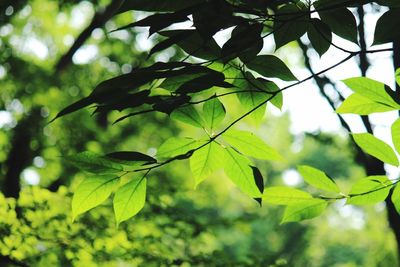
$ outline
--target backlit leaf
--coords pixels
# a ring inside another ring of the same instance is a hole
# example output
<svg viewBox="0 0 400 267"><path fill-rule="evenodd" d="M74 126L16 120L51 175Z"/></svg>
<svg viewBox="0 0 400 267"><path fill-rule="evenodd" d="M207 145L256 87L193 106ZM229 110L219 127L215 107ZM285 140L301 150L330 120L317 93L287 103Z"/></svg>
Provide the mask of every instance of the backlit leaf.
<svg viewBox="0 0 400 267"><path fill-rule="evenodd" d="M113 203L114 211L117 225L124 221L125 221L137 214L144 206L146 198L146 189L147 179L144 177L137 177L131 181L126 184L122 186L116 191L114 196Z"/></svg>
<svg viewBox="0 0 400 267"><path fill-rule="evenodd" d="M399 118L392 124L391 129L392 141L397 152L400 153L400 118Z"/></svg>
<svg viewBox="0 0 400 267"><path fill-rule="evenodd" d="M325 210L327 206L327 202L321 199L311 199L307 200L303 200L296 203L290 205L286 207L284 213L281 223L294 222L300 221L317 217Z"/></svg>
<svg viewBox="0 0 400 267"><path fill-rule="evenodd" d="M204 122L201 116L200 115L192 105L186 105L188 106L181 107L173 111L170 116L172 118L199 128L203 128Z"/></svg>
<svg viewBox="0 0 400 267"><path fill-rule="evenodd" d="M357 145L365 152L378 159L384 162L395 166L399 165L398 159L392 148L387 144L383 141L368 133L362 133L358 134L352 134L352 136Z"/></svg>
<svg viewBox="0 0 400 267"><path fill-rule="evenodd" d="M266 144L263 140L252 133L251 132L235 130L229 130L222 135L224 139L232 146L242 153L249 156L260 159L267 160L283 160L282 156L273 148Z"/></svg>
<svg viewBox="0 0 400 267"><path fill-rule="evenodd" d="M396 103L396 101L389 95L387 89L386 91L387 86L380 82L364 77L356 77L354 78L350 78L343 81L351 90L375 102L388 105L396 108L400 108L400 105Z"/></svg>
<svg viewBox="0 0 400 267"><path fill-rule="evenodd" d="M262 194L255 181L253 174L253 170L251 167L251 163L249 159L243 156L231 148L226 148L225 151L224 162L224 166L225 164L224 170L226 174L236 185L240 190L251 197L256 198L261 197Z"/></svg>
<svg viewBox="0 0 400 267"><path fill-rule="evenodd" d="M299 201L303 201L312 199L312 196L308 193L294 188L281 186L277 186L273 187L268 187L264 189L263 197L263 201L267 203L279 205L289 205L298 203Z"/></svg>
<svg viewBox="0 0 400 267"><path fill-rule="evenodd" d="M389 193L392 184L390 180L385 176L381 175L381 176L375 175L377 176L369 176L358 181L353 185L350 191L348 201L347 199L347 204L362 205L374 204L385 200Z"/></svg>
<svg viewBox="0 0 400 267"><path fill-rule="evenodd" d="M222 147L218 144L212 141L211 143L200 149L194 152L190 159L190 164L191 170L195 179L195 187L217 170L223 168L223 163L224 151Z"/></svg>
<svg viewBox="0 0 400 267"><path fill-rule="evenodd" d="M383 104L376 102L357 93L354 93L345 99L343 103L337 108L336 112L340 114L344 114L348 113L362 115L368 115L374 113L385 112L395 110L397 109L393 107Z"/></svg>
<svg viewBox="0 0 400 267"><path fill-rule="evenodd" d="M302 165L297 167L298 170L303 177L306 182L311 185L319 189L320 189L331 192L339 193L341 191L340 190L335 182L323 172L322 171L312 167L304 165Z"/></svg>
<svg viewBox="0 0 400 267"><path fill-rule="evenodd" d="M84 179L79 185L74 194L72 200L72 215L74 220L77 215L81 214L99 205L105 201L110 195L114 189L117 183L119 178L114 175L100 175Z"/></svg>
<svg viewBox="0 0 400 267"><path fill-rule="evenodd" d="M400 186L397 185L399 184L397 184L394 189L391 196L391 199L395 207L397 212L400 214Z"/></svg>
<svg viewBox="0 0 400 267"><path fill-rule="evenodd" d="M168 139L158 148L157 153L157 158L171 158L176 156L185 154L195 148L203 144L199 141L189 138L172 137Z"/></svg>
<svg viewBox="0 0 400 267"><path fill-rule="evenodd" d="M207 127L212 130L219 126L219 125L222 121L224 118L226 113L225 109L223 105L219 100L218 98L214 98L204 103L203 107L203 111L204 117L206 124Z"/></svg>

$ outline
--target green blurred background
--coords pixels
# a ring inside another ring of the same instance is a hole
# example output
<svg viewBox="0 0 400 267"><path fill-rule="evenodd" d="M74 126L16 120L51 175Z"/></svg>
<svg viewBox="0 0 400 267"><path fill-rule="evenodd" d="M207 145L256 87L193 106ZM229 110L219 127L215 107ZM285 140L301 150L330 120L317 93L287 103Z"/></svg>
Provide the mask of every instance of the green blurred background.
<svg viewBox="0 0 400 267"><path fill-rule="evenodd" d="M110 201L71 222L70 206L72 192L86 175L64 161L61 157L86 150L99 153L106 153L118 150L131 150L154 154L155 148L170 136L183 136L192 130L176 124L163 115L147 114L110 125L120 114L114 113L92 116L91 109L77 112L49 124L49 120L65 106L89 94L96 84L105 79L148 63L146 51L152 45L145 30L108 33L119 26L127 24L142 14L126 12L107 22L104 27L95 29L72 58L72 63L57 69L59 61L93 17L109 1L51 0L1 0L0 7L0 266L255 266L397 266L396 242L387 222L384 204L362 208L335 203L322 216L310 221L280 225L282 209L270 206L259 207L258 203L244 195L222 175L216 174L194 190L187 161L177 162L153 173L149 180L147 202L144 210L135 217L116 228ZM269 112L264 123L257 127L247 124L242 125L256 132L281 152L288 161L284 163L257 162L266 180L266 186L283 184L307 188L293 167L298 164L308 164L324 170L346 189L355 180L364 177L364 170L354 162L354 152L346 139L340 136L326 133L310 133L293 136L290 132L290 119L288 114L274 115ZM181 57L180 52L170 48L167 52L149 60L167 60L172 57Z"/></svg>

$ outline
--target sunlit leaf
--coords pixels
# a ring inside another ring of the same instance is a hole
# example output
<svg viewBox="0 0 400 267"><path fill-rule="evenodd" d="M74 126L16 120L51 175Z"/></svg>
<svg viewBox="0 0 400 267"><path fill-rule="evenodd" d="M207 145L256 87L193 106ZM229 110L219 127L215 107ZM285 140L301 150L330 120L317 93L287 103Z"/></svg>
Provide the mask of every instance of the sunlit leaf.
<svg viewBox="0 0 400 267"><path fill-rule="evenodd" d="M211 143L200 149L194 152L190 159L190 164L191 170L195 179L195 187L207 178L217 170L223 168L223 163L224 151L222 147L218 144L212 141Z"/></svg>
<svg viewBox="0 0 400 267"><path fill-rule="evenodd" d="M231 145L244 154L256 158L266 160L283 160L282 156L274 149L268 145L260 138L250 132L245 131L233 130L229 130L222 135L224 139Z"/></svg>
<svg viewBox="0 0 400 267"><path fill-rule="evenodd" d="M137 177L131 181L121 187L116 191L114 196L113 203L114 211L117 225L122 222L127 220L138 213L144 206L146 198L146 189L147 179L144 177Z"/></svg>
<svg viewBox="0 0 400 267"><path fill-rule="evenodd" d="M331 192L339 193L341 191L340 190L336 183L322 171L312 167L304 165L301 165L297 167L297 168L300 173L303 177L306 182L311 185L319 189L320 189Z"/></svg>
<svg viewBox="0 0 400 267"><path fill-rule="evenodd" d="M212 130L219 126L219 125L222 121L224 118L226 113L225 109L223 105L219 100L218 98L214 98L204 103L203 107L203 111L205 122L207 127Z"/></svg>
<svg viewBox="0 0 400 267"><path fill-rule="evenodd" d="M354 78L350 78L343 81L350 89L356 93L365 97L375 102L388 105L396 108L400 108L400 105L389 95L388 86L380 82L364 77L356 77Z"/></svg>
<svg viewBox="0 0 400 267"><path fill-rule="evenodd" d="M299 201L286 207L281 223L294 222L315 218L316 217L323 213L327 206L327 202L323 200L319 199L311 199Z"/></svg>
<svg viewBox="0 0 400 267"><path fill-rule="evenodd" d="M392 124L391 129L392 141L397 152L400 153L400 118L399 118Z"/></svg>
<svg viewBox="0 0 400 267"><path fill-rule="evenodd" d="M224 170L226 174L236 185L240 190L251 197L256 198L261 197L262 194L259 189L255 181L253 174L253 170L251 167L251 161L245 157L241 155L232 148L225 149L224 164L225 165Z"/></svg>
<svg viewBox="0 0 400 267"><path fill-rule="evenodd" d="M105 201L110 195L114 189L117 183L119 178L114 175L100 175L88 178L87 178L82 181L74 193L72 200L72 215L74 220L77 215L81 214L99 205Z"/></svg>
<svg viewBox="0 0 400 267"><path fill-rule="evenodd" d="M362 133L358 134L352 134L352 136L357 145L365 152L378 159L384 162L395 166L399 165L398 159L392 148L387 144L383 141L368 133Z"/></svg>
<svg viewBox="0 0 400 267"><path fill-rule="evenodd" d="M400 185L399 187L397 183L396 186L395 186L393 191L392 192L391 199L395 207L396 211L400 214Z"/></svg>
<svg viewBox="0 0 400 267"><path fill-rule="evenodd" d="M171 137L161 144L157 151L157 158L171 158L176 156L185 154L195 148L201 145L203 143L202 142L189 138Z"/></svg>
<svg viewBox="0 0 400 267"><path fill-rule="evenodd" d="M309 193L296 189L289 187L280 186L276 186L274 187L268 187L264 189L263 197L263 201L267 203L279 205L289 205L298 203L300 201L308 200L312 199L312 197Z"/></svg>
<svg viewBox="0 0 400 267"><path fill-rule="evenodd" d="M385 200L389 193L392 184L390 180L385 176L381 175L381 176L375 175L377 176L370 176L362 179L356 182L352 187L350 191L348 201L347 199L347 204L362 205L374 204Z"/></svg>
<svg viewBox="0 0 400 267"><path fill-rule="evenodd" d="M385 112L394 110L398 109L388 105L376 102L357 93L354 93L345 99L343 103L337 108L336 112L340 114L344 114L348 113L362 115L368 115L374 113Z"/></svg>
<svg viewBox="0 0 400 267"><path fill-rule="evenodd" d="M173 111L170 116L173 119L175 119L193 126L200 128L202 128L204 124L204 122L201 116L200 115L192 105L186 105L188 106L181 107Z"/></svg>

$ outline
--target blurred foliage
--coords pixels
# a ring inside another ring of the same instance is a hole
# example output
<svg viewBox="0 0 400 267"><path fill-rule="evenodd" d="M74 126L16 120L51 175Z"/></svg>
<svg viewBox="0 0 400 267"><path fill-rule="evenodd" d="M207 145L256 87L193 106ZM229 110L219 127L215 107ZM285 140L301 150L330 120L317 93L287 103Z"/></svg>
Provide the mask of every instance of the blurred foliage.
<svg viewBox="0 0 400 267"><path fill-rule="evenodd" d="M62 157L86 150L103 154L117 150L134 150L154 154L157 146L169 137L182 135L182 125L175 125L163 115L147 115L109 126L118 116L114 113L92 117L89 110L80 111L48 125L50 118L68 104L87 95L98 82L144 64L147 58L137 41L147 39L142 32L107 33L112 29L130 22L137 13L126 13L107 23L105 29L97 29L78 54L87 60L74 59L74 64L61 73L54 73L54 65L89 21L94 12L109 1L74 1L31 0L27 1L0 1L0 190L0 266L275 266L397 266L395 242L386 220L384 208L380 205L361 209L350 206L332 205L322 217L303 223L278 224L282 209L261 206L241 193L223 176L216 175L194 190L187 164L180 161L152 174L149 179L147 204L141 214L117 228L108 202L72 222L70 208L72 193L84 175L63 161ZM287 114L277 117L268 114L268 120L257 129L258 134L274 145L286 159L286 163L259 163L260 168L267 179L267 186L295 180L301 188L306 186L291 173L284 172L297 164L310 164L325 170L329 174L338 178L351 177L356 180L365 174L351 159L352 155L346 140L339 136L324 134L293 136L289 133L289 119ZM10 159L17 159L20 164L17 183L21 188L18 198L8 196L6 182L11 176ZM350 181L341 178L340 183L346 186ZM21 153L26 156L25 161L19 161ZM14 148L23 143L23 150Z"/></svg>

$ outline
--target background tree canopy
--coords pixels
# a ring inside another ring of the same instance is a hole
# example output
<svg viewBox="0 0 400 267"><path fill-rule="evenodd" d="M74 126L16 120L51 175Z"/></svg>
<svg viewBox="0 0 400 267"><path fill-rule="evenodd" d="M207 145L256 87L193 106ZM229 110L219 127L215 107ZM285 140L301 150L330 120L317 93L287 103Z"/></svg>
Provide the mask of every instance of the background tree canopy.
<svg viewBox="0 0 400 267"><path fill-rule="evenodd" d="M397 1L341 0L293 1L245 0L175 0L49 1L28 0L0 2L0 174L0 266L325 266L397 266L400 253L400 191L399 183L400 123L398 117L400 105L400 36L395 26L399 24L400 5ZM322 119L336 126L324 132L317 124L327 109L330 116ZM316 125L316 131L293 130L295 123ZM296 106L315 109L304 121Z"/></svg>

